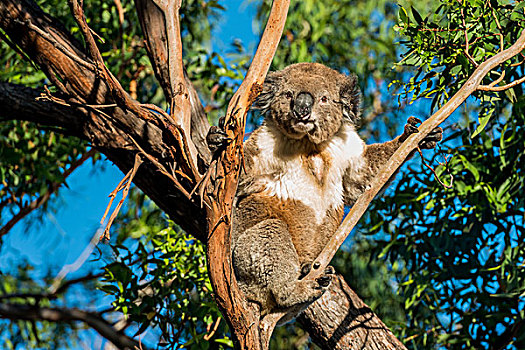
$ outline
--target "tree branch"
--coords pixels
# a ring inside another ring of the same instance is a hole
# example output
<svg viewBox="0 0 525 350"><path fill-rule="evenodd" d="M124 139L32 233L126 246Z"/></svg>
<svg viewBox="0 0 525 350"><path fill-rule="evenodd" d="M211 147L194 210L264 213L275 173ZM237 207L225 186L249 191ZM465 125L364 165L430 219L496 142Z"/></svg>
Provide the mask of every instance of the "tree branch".
<svg viewBox="0 0 525 350"><path fill-rule="evenodd" d="M190 135L200 157L207 165L211 159L211 154L205 140L210 126L198 95L190 81L182 63L182 47L176 47L168 49L168 36L172 41L181 43L180 38L180 24L178 20L168 28L165 18L165 12L155 5L154 0L137 0L135 3L142 29L146 39L146 48L156 76L162 88L170 106L177 106L182 102L174 101L180 84L186 89L185 95L177 97L186 105L189 101L190 113L186 110L182 111L187 115L184 127L186 135ZM173 63L168 61L169 57L173 57Z"/></svg>
<svg viewBox="0 0 525 350"><path fill-rule="evenodd" d="M360 349L402 350L406 348L373 312L346 283L341 275L337 275L333 280L327 292L318 300L304 311L298 318L298 322L307 330L313 341L323 349L341 350Z"/></svg>
<svg viewBox="0 0 525 350"><path fill-rule="evenodd" d="M0 317L15 320L44 321L70 323L78 321L85 323L95 330L102 336L110 341L116 346L121 349L127 349L131 350L142 349L146 349L146 347L133 339L117 331L104 319L97 314L76 309L60 308L40 307L16 304L0 304Z"/></svg>
<svg viewBox="0 0 525 350"><path fill-rule="evenodd" d="M419 132L410 136L393 155L378 174L371 184L369 189L364 192L354 205L330 241L320 254L316 260L318 268L312 270L310 274L304 278L313 279L317 278L329 263L350 232L357 223L366 210L371 201L401 165L407 157L429 133L445 120L474 92L478 89L484 77L495 67L513 57L522 51L525 47L525 30L523 30L517 41L509 48L499 53L482 63L478 67L457 93L444 105L418 128Z"/></svg>
<svg viewBox="0 0 525 350"><path fill-rule="evenodd" d="M209 188L207 194L210 198L211 206L208 210L208 238L207 247L208 269L217 302L231 329L236 348L245 349L266 349L271 331L263 336L259 328L259 310L254 304L248 303L238 286L234 274L231 261L230 231L232 202L235 195L239 173L242 163L242 152L246 113L253 102L262 89L262 85L280 40L286 19L289 6L289 0L274 0L267 24L252 62L246 76L241 85L230 101L225 119L225 130L233 141L221 155L214 168L207 170L216 175L211 183L215 184L215 188Z"/></svg>
<svg viewBox="0 0 525 350"><path fill-rule="evenodd" d="M525 76L519 79L505 85L501 86L493 86L499 82L497 81L496 80L493 84L487 85L479 85L477 89L477 90L484 91L503 91L525 82ZM503 71L502 76L503 77L504 76L504 72Z"/></svg>
<svg viewBox="0 0 525 350"><path fill-rule="evenodd" d="M158 114L146 106L140 108L142 116L136 115L133 111L115 107L101 109L93 106L111 105L113 101L106 83L95 75L95 67L92 72L76 62L40 34L45 31L64 47L72 52L78 57L93 65L79 46L59 24L60 22L47 15L31 0L8 0L0 2L0 26L15 44L38 64L49 77L59 77L63 88L68 94L65 98L66 107L46 101L38 102L51 111L48 117L38 112L39 104L34 101L35 91L19 88L14 85L1 84L4 89L0 91L0 100L12 103L2 104L9 109L0 111L1 119L22 119L66 128L66 132L70 132L87 140L98 150L103 153L125 173L133 166L135 154L141 152L131 140L136 140L144 151L167 166L175 164L185 165L186 151L181 143L168 137L175 134L170 126L163 123L162 114ZM156 164L147 161L139 170L135 183L154 201L187 231L199 237L204 237L205 218L204 211L182 194L172 183L171 179L160 173ZM185 187L192 188L191 184L184 180ZM149 120L145 115L156 117ZM33 27L38 27L40 31L34 31ZM32 108L38 113L30 113ZM85 101L92 101L89 106ZM31 23L32 28L25 23ZM52 111L56 106L57 112ZM45 116L41 119L36 117Z"/></svg>

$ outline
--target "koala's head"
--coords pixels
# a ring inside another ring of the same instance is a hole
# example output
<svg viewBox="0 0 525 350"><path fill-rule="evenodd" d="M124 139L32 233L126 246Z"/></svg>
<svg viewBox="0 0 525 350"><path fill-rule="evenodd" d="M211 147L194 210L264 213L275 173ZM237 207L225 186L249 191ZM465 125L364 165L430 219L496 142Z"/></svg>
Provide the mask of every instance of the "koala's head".
<svg viewBox="0 0 525 350"><path fill-rule="evenodd" d="M360 115L361 96L355 75L346 76L321 64L315 63L299 63L287 67L283 70L269 73L264 83L262 92L254 103L253 108L258 109L275 123L284 134L293 139L300 139L307 137L311 142L318 144L331 138L340 128L343 123L356 124Z"/></svg>

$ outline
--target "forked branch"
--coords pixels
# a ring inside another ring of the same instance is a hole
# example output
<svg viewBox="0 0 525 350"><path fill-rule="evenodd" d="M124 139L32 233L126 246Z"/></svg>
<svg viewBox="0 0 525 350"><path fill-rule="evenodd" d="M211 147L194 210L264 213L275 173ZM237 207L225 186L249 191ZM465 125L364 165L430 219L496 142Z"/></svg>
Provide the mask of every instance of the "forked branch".
<svg viewBox="0 0 525 350"><path fill-rule="evenodd" d="M180 131L191 160L192 168L197 169L197 150L190 138L191 132L191 123L192 111L190 97L190 93L184 75L184 67L182 57L182 44L179 13L181 5L181 0L152 0L164 14L165 26L165 30L167 38L168 64L170 91L169 101L170 105L170 115L177 126L181 129ZM194 174L199 174L195 170Z"/></svg>

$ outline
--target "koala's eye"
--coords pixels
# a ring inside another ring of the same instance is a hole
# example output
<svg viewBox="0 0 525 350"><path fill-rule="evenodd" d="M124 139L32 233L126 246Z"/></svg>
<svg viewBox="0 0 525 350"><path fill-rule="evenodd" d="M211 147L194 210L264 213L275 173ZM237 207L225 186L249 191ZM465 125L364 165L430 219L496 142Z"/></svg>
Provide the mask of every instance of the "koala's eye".
<svg viewBox="0 0 525 350"><path fill-rule="evenodd" d="M322 103L327 103L328 102L328 98L326 96L322 96L320 100Z"/></svg>
<svg viewBox="0 0 525 350"><path fill-rule="evenodd" d="M292 99L293 95L292 92L288 91L285 93L285 97L288 99Z"/></svg>

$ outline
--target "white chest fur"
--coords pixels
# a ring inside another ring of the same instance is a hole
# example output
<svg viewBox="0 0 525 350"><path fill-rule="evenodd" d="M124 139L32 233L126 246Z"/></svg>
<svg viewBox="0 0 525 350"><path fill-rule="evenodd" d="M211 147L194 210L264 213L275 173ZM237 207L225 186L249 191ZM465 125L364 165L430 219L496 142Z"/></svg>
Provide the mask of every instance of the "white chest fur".
<svg viewBox="0 0 525 350"><path fill-rule="evenodd" d="M346 170L357 170L363 163L364 143L351 126L343 125L337 134L315 151L305 143L308 141L287 139L277 131L263 125L255 140L259 151L254 160L254 174L258 183L264 186L266 193L284 201L288 200L299 201L313 209L315 213L317 224L321 223L326 214L327 210L343 206L343 176Z"/></svg>

